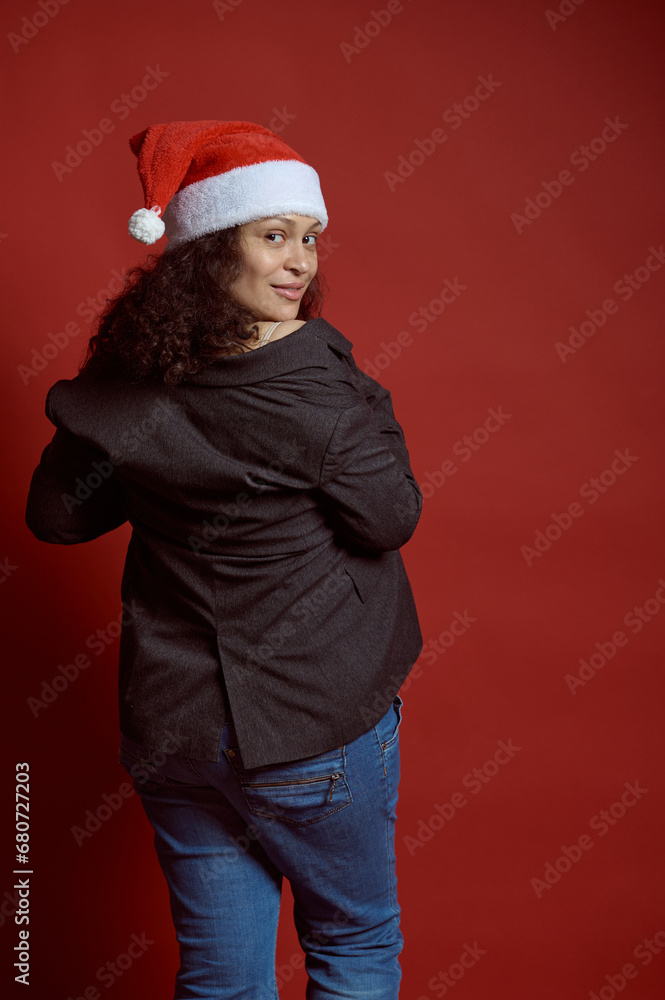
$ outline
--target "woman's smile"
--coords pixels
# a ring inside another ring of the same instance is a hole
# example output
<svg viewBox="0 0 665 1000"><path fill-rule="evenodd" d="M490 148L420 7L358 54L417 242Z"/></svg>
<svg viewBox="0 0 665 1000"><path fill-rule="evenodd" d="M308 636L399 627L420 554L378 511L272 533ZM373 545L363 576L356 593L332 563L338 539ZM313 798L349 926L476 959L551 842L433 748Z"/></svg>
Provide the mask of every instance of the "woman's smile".
<svg viewBox="0 0 665 1000"><path fill-rule="evenodd" d="M289 299L297 301L301 298L306 287L304 283L296 283L292 285L274 285L272 286L277 293L282 295Z"/></svg>

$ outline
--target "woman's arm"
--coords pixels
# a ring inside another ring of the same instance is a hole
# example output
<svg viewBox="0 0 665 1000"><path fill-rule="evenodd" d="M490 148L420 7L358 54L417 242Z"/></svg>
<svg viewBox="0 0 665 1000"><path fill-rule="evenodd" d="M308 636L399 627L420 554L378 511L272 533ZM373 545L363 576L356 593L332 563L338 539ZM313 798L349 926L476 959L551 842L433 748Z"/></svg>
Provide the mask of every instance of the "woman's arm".
<svg viewBox="0 0 665 1000"><path fill-rule="evenodd" d="M405 470L417 485L410 468L409 458L402 429L395 418L390 391L360 369L356 367L355 371L359 387L366 401L372 410L378 427L384 438L385 443L389 446Z"/></svg>
<svg viewBox="0 0 665 1000"><path fill-rule="evenodd" d="M105 454L65 429L57 428L52 440L43 451L40 462L33 474L28 494L25 518L27 526L39 540L57 544L73 544L91 540L123 524L127 519L122 488L118 484L113 465Z"/></svg>
<svg viewBox="0 0 665 1000"><path fill-rule="evenodd" d="M363 398L355 405L341 412L334 427L323 461L318 489L320 500L332 524L352 541L372 550L385 551L401 548L411 537L419 519L422 507L422 494L412 471L402 429L394 416L390 392L360 372Z"/></svg>

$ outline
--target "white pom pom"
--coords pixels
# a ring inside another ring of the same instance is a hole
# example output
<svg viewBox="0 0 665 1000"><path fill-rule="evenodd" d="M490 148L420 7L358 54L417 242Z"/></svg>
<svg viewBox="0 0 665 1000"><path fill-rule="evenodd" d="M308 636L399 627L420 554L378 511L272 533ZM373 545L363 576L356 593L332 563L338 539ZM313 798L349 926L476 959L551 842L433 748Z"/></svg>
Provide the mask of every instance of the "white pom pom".
<svg viewBox="0 0 665 1000"><path fill-rule="evenodd" d="M128 230L130 235L134 238L146 244L151 244L155 242L164 234L165 228L165 224L159 216L160 209L159 206L154 206L150 210L143 208L136 211L131 217L128 224Z"/></svg>

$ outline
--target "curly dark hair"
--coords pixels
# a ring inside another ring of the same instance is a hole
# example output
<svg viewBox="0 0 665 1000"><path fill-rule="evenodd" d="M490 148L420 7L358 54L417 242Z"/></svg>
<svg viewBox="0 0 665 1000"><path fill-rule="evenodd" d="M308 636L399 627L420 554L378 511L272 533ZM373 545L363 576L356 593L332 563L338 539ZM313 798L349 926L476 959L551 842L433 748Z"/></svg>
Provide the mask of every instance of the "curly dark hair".
<svg viewBox="0 0 665 1000"><path fill-rule="evenodd" d="M128 270L122 291L108 302L95 321L95 327L79 369L80 373L124 374L134 381L158 379L168 384L177 384L186 376L200 371L212 364L216 356L232 354L244 350L241 343L255 335L257 316L233 299L227 290L243 272L243 254L240 239L240 226L234 226L166 249L160 254L149 254L144 264L137 264ZM302 297L297 318L308 320L320 315L326 282L318 271Z"/></svg>

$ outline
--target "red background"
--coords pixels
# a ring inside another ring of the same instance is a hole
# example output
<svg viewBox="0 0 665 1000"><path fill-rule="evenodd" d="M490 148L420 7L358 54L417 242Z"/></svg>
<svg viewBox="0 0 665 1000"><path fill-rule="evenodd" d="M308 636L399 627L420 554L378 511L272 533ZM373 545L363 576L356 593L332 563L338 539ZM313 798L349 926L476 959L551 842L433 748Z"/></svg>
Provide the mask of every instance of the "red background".
<svg viewBox="0 0 665 1000"><path fill-rule="evenodd" d="M28 760L32 775L32 985L16 994L62 1000L83 996L101 967L126 950L133 932L154 942L109 989L124 1000L170 995L178 957L166 890L139 801L133 796L78 847L72 831L127 779L117 760L116 641L35 717L27 702L120 613L119 585L129 526L74 548L39 544L22 521L30 476L53 432L42 407L50 384L74 375L91 329L76 308L90 296L103 304L112 275L146 256L127 234L127 218L144 202L127 138L151 123L179 119L246 119L274 127L319 173L331 221L324 235L321 266L332 289L323 315L353 342L356 361L390 389L425 499L421 522L403 552L419 611L426 648L405 686L397 841L404 1000L445 996L442 977L468 945L484 952L454 985L457 1000L612 997L626 962L636 970L624 987L629 1000L663 997L665 950L647 960L639 943L665 932L663 889L663 762L662 653L665 558L662 529L662 312L665 269L651 254L663 246L663 16L658 2L564 2L557 22L537 0L392 3L391 23L360 2L109 3L68 3L37 30L22 20L43 10L35 0L10 0L2 13L5 72L15 97L5 107L3 254L5 489L2 598L7 610L5 689L9 688L0 886L4 981L12 988L13 763ZM277 945L282 999L305 995L287 884ZM59 180L53 165L105 117L114 128ZM574 693L565 680L618 632L627 639ZM617 450L635 458L591 503L579 489L610 468ZM594 818L636 781L644 792L604 830ZM414 313L440 298L447 280L460 291L441 313L416 327ZM457 613L475 618L446 649L426 655ZM487 766L480 789L466 775L492 760L500 740L520 748L506 764ZM521 222L527 204L565 169L572 179ZM72 321L80 331L41 364L43 348ZM579 151L601 135L609 118L625 126L612 142L595 141L592 161ZM588 337L562 360L556 348L587 320ZM583 513L557 536L553 518L575 501ZM586 834L594 844L569 865L561 852ZM491 408L509 415L489 434L480 429ZM161 69L163 81L147 92L139 89L149 67ZM480 76L493 81L494 92L470 102ZM631 297L615 288L624 275L635 275ZM625 617L648 602L641 628ZM466 802L453 814L445 806L457 792ZM460 443L467 434L475 443L466 461ZM425 141L437 127L448 137L439 144ZM461 102L465 118L442 117ZM401 161L405 177L389 185Z"/></svg>

